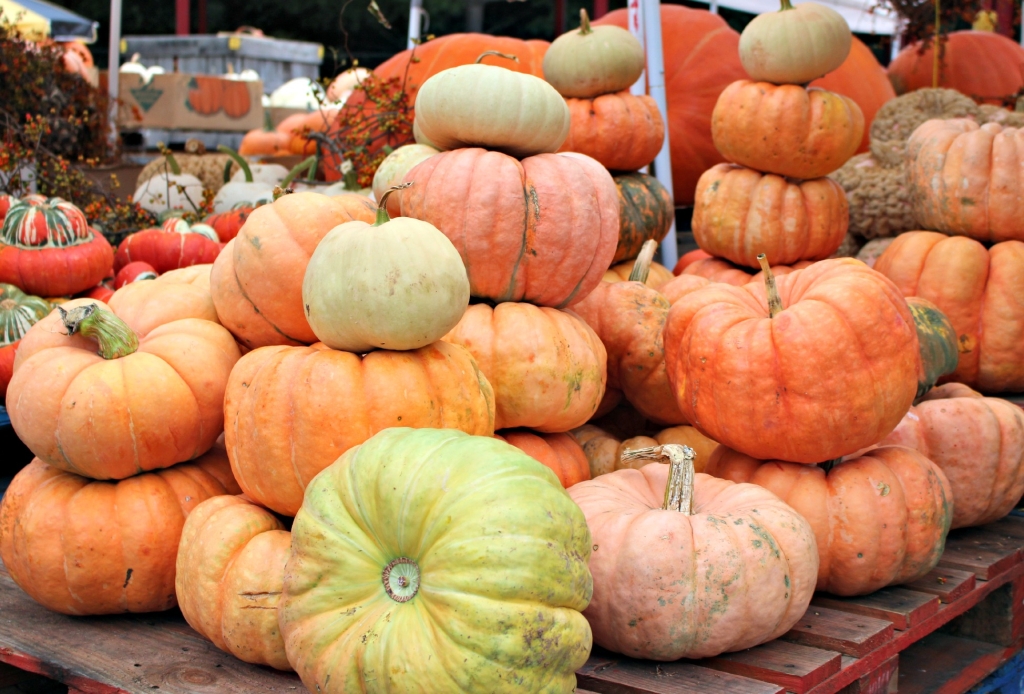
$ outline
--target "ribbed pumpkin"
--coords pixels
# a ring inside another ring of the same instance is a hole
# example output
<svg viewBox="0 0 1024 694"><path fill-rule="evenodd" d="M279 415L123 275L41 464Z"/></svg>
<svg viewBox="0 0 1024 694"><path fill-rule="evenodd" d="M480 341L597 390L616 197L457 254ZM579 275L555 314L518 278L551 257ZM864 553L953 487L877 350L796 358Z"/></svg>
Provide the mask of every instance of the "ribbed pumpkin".
<svg viewBox="0 0 1024 694"><path fill-rule="evenodd" d="M521 158L558 150L569 134L570 116L564 100L553 87L538 77L509 70L500 65L479 63L447 69L427 79L416 94L415 116L420 132L439 149L447 150L465 147L481 147ZM513 56L501 55L496 57L503 62Z"/></svg>
<svg viewBox="0 0 1024 694"><path fill-rule="evenodd" d="M987 249L980 243L964 237L949 237L933 232L911 232L899 235L875 263L875 269L892 280L904 295L924 298L934 303L950 320L959 339L959 357L957 369L946 379L964 383L987 393L1024 391L1024 308L1019 300L1024 294L1024 243L1017 241L1002 242Z"/></svg>
<svg viewBox="0 0 1024 694"><path fill-rule="evenodd" d="M221 251L221 246L216 231L204 224L191 225L179 218L170 218L160 228L146 229L129 235L120 244L114 259L114 269L119 270L131 262L140 261L148 263L160 274L173 270L200 264L210 264L216 260Z"/></svg>
<svg viewBox="0 0 1024 694"><path fill-rule="evenodd" d="M544 56L543 65L544 77L562 96L586 99L627 89L642 76L646 65L643 46L630 32L613 25L592 27L585 9L580 8L580 28L562 34L553 42Z"/></svg>
<svg viewBox="0 0 1024 694"><path fill-rule="evenodd" d="M289 659L309 690L329 694L377 691L403 692L426 691L465 694L472 692L569 694L575 690L574 671L586 661L591 647L591 630L582 615L593 589L586 563L592 546L585 519L550 471L514 447L493 438L474 437L455 431L395 429L380 433L330 466L312 482L292 530L292 545L280 607L280 622Z"/></svg>
<svg viewBox="0 0 1024 694"><path fill-rule="evenodd" d="M710 257L706 258L700 258L687 265L682 271L681 275L690 275L737 286L743 286L752 282L763 282L763 272L753 273L750 268L739 267L727 261L717 258ZM776 277L781 277L799 269L803 269L812 265L814 261L800 261L790 266L772 266L772 271Z"/></svg>
<svg viewBox="0 0 1024 694"><path fill-rule="evenodd" d="M417 144L410 144L399 147L389 154L381 163L374 174L372 186L375 199L379 201L391 187L401 183L406 173L422 161L439 152L432 146ZM397 200L391 203L393 207L388 210L393 214L397 214L398 207Z"/></svg>
<svg viewBox="0 0 1024 694"><path fill-rule="evenodd" d="M132 283L116 291L107 303L115 314L120 318L140 337L144 337L153 329L165 323L186 318L198 318L218 323L218 317L211 297L210 286L211 265L195 265L189 267L171 271L149 282Z"/></svg>
<svg viewBox="0 0 1024 694"><path fill-rule="evenodd" d="M52 310L50 303L39 297L27 295L14 285L0 284L0 398L6 397L7 387L13 373L15 357L19 342L33 325L47 316Z"/></svg>
<svg viewBox="0 0 1024 694"><path fill-rule="evenodd" d="M580 445L570 433L539 434L525 430L506 430L496 434L496 437L514 446L552 470L563 487L567 489L577 483L591 478L589 462Z"/></svg>
<svg viewBox="0 0 1024 694"><path fill-rule="evenodd" d="M684 445L690 447L695 453L693 464L696 472L703 472L709 457L719 444L705 436L692 426L685 425L666 428L652 436L637 436L621 441L608 432L593 424L588 424L570 432L581 446L588 461L592 478L622 469L639 469L650 463L647 460L624 458L623 453L641 448L670 444Z"/></svg>
<svg viewBox="0 0 1024 694"><path fill-rule="evenodd" d="M239 358L239 349L229 333L217 323L191 318L161 324L140 338L104 304L91 299L77 299L64 304L30 329L19 345L7 396L8 413L16 433L33 453L51 466L97 479L119 479L186 461L208 451L223 430L225 389L229 373Z"/></svg>
<svg viewBox="0 0 1024 694"><path fill-rule="evenodd" d="M706 657L749 648L781 636L803 616L813 593L818 567L813 530L804 519L770 493L755 485L737 485L693 471L692 451L671 445L635 452L634 457L656 460L671 455L672 464L649 464L637 470L620 470L577 485L567 491L586 516L594 548L589 560L594 584L594 596L584 614L592 626L595 644L627 656L661 661Z"/></svg>
<svg viewBox="0 0 1024 694"><path fill-rule="evenodd" d="M3 218L3 226L0 235L0 282L15 285L29 294L41 296L66 296L90 289L112 273L113 250L102 235L90 228L82 211L72 204L59 198L46 198L40 195L30 195L19 201L9 198L10 207Z"/></svg>
<svg viewBox="0 0 1024 694"><path fill-rule="evenodd" d="M213 450L197 461L156 472L143 474L117 482L98 482L54 468L37 459L18 473L7 490L0 506L0 557L14 581L35 600L47 608L64 614L83 615L162 611L175 606L175 561L182 527L189 512L201 502L213 496L239 493L222 450Z"/></svg>
<svg viewBox="0 0 1024 694"><path fill-rule="evenodd" d="M215 230L221 243L226 243L235 238L255 207L242 205L225 212L210 215L203 222Z"/></svg>
<svg viewBox="0 0 1024 694"><path fill-rule="evenodd" d="M950 482L942 470L917 451L899 446L887 446L871 450L860 457L830 466L827 472L820 466L756 460L720 445L705 468L709 474L735 482L750 482L768 489L807 520L814 530L820 561L816 589L843 596L867 594L886 586L910 582L927 574L939 562L953 515L953 496Z"/></svg>
<svg viewBox="0 0 1024 694"><path fill-rule="evenodd" d="M251 348L268 345L312 343L317 340L305 317L302 302L302 282L309 259L320 240L336 226L354 220L372 223L376 216L375 205L364 196L349 194L333 197L303 192L283 196L273 203L259 207L251 215L237 237L226 246L214 264L211 280L212 297L222 324L230 330L241 343Z"/></svg>
<svg viewBox="0 0 1024 694"><path fill-rule="evenodd" d="M998 398L988 398L968 389L958 388L959 384L949 384L930 391L904 418L896 429L881 443L913 448L932 461L944 472L951 486L953 507L952 527L956 528L988 524L1005 516L1014 508L1024 492L1024 411L1019 406Z"/></svg>
<svg viewBox="0 0 1024 694"><path fill-rule="evenodd" d="M959 342L957 333L948 317L932 302L919 297L907 297L907 304L913 316L918 337L921 366L920 370L917 397L920 398L933 388L941 377L954 373L958 365L959 355Z"/></svg>
<svg viewBox="0 0 1024 694"><path fill-rule="evenodd" d="M718 282L685 295L671 307L664 334L667 372L682 413L692 424L713 439L749 455L805 463L815 463L847 455L879 441L895 428L916 397L919 364L918 341L913 317L897 287L884 276L852 258L824 260L778 279L776 293L774 280L737 287Z"/></svg>
<svg viewBox="0 0 1024 694"><path fill-rule="evenodd" d="M774 174L766 174L733 164L719 164L705 172L698 183L692 223L694 238L701 248L711 254L751 268L758 268L757 256L763 252L772 263L788 265L801 260L819 260L827 258L837 250L845 237L849 221L849 208L845 194L840 185L828 177L795 182Z"/></svg>
<svg viewBox="0 0 1024 694"><path fill-rule="evenodd" d="M618 243L612 264L634 259L647 240L654 240L660 243L666 236L674 219L674 204L667 190L655 177L642 173L617 174L614 178L619 195L619 216L620 222Z"/></svg>
<svg viewBox="0 0 1024 694"><path fill-rule="evenodd" d="M300 507L305 489L313 477L352 447L360 445L377 432L395 426L453 428L488 437L494 432L494 394L467 349L441 342L411 352L374 351L363 356L331 350L321 343L308 347L269 347L257 349L244 356L232 372L223 402L227 448L236 478L247 495L262 505L285 515L294 515Z"/></svg>
<svg viewBox="0 0 1024 694"><path fill-rule="evenodd" d="M500 153L474 148L436 154L415 167L404 178L413 185L401 192L400 214L429 222L447 236L459 250L468 273L472 295L494 301L527 301L544 306L566 307L580 300L597 285L614 255L619 233L619 200L614 181L606 169L591 158L573 153L543 154L520 161Z"/></svg>
<svg viewBox="0 0 1024 694"><path fill-rule="evenodd" d="M655 100L647 95L634 95L627 90L586 99L566 98L571 117L571 128L559 151L578 152L590 156L612 171L632 171L649 165L661 149L666 129Z"/></svg>
<svg viewBox="0 0 1024 694"><path fill-rule="evenodd" d="M660 8L663 36L672 38L663 42L666 93L668 110L667 121L671 151L673 189L676 204L692 205L697 181L704 171L723 160L711 138L711 116L719 95L731 82L748 76L739 61L738 48L739 34L728 26L723 18L704 10L663 3ZM595 21L595 25L613 24L627 29L628 14L626 9L618 9Z"/></svg>
<svg viewBox="0 0 1024 694"><path fill-rule="evenodd" d="M768 83L740 80L727 87L716 104L712 120L712 133L715 145L727 160L760 171L801 179L820 178L841 167L859 149L864 133L864 117L857 103L844 96L820 89L791 85L776 86Z"/></svg>
<svg viewBox="0 0 1024 694"><path fill-rule="evenodd" d="M282 670L290 670L278 624L278 606L282 589L285 565L289 555L291 535L275 516L241 496L222 495L208 499L192 509L183 527L176 560L175 591L180 609L190 626L221 649L246 662L269 666Z"/></svg>
<svg viewBox="0 0 1024 694"><path fill-rule="evenodd" d="M471 305L457 326L443 340L464 347L473 355L481 371L494 389L495 413L495 429L526 427L547 433L568 431L583 424L593 416L604 394L606 382L606 350L594 331L578 316L572 312L520 303L506 302L493 307L483 304Z"/></svg>
<svg viewBox="0 0 1024 694"><path fill-rule="evenodd" d="M907 143L908 176L915 217L922 227L950 234L965 235L987 243L1014 240L1024 241L1024 197L1020 194L1024 181L1024 129L1005 128L996 123L978 124L971 119L929 120L914 131Z"/></svg>

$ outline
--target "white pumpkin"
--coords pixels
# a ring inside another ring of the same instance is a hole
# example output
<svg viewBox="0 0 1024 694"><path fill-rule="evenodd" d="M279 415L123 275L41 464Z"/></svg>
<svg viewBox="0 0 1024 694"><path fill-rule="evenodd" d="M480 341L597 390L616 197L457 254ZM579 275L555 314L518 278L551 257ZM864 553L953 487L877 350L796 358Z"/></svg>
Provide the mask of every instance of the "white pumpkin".
<svg viewBox="0 0 1024 694"><path fill-rule="evenodd" d="M399 147L389 154L381 163L375 173L372 183L372 189L376 199L380 199L386 191L394 185L401 183L406 173L421 162L434 155L439 153L438 150L428 145L416 144L412 144Z"/></svg>
<svg viewBox="0 0 1024 694"><path fill-rule="evenodd" d="M250 164L252 180L256 182L268 183L274 185L279 185L288 174L289 170L280 164ZM231 182L246 182L245 172L240 169L235 172L231 178Z"/></svg>
<svg viewBox="0 0 1024 694"><path fill-rule="evenodd" d="M156 175L140 184L133 196L133 201L148 211L157 214L169 210L183 210L192 213L203 201L203 186L200 180L191 174L177 174L164 172Z"/></svg>
<svg viewBox="0 0 1024 694"><path fill-rule="evenodd" d="M141 76L143 84L147 84L152 81L153 76L159 74L165 74L165 69L157 64L148 68L139 61L139 54L135 53L130 60L120 65L119 69L119 73L132 74L137 74Z"/></svg>
<svg viewBox="0 0 1024 694"><path fill-rule="evenodd" d="M268 183L261 181L233 181L223 185L216 195L213 201L213 213L220 213L229 211L239 205L252 206L273 202L273 193L276 184Z"/></svg>
<svg viewBox="0 0 1024 694"><path fill-rule="evenodd" d="M308 77L303 77L290 80L273 91L269 99L271 107L316 110L326 98L325 91L321 85Z"/></svg>

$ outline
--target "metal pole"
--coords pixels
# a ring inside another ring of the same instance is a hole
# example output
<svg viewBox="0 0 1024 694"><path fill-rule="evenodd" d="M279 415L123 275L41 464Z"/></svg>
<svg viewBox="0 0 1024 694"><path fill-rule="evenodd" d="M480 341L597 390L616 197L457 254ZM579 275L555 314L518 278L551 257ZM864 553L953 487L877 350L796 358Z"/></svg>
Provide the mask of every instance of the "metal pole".
<svg viewBox="0 0 1024 694"><path fill-rule="evenodd" d="M118 113L119 80L119 63L121 36L122 14L122 0L111 0L108 53L108 94L110 102L109 107L109 121L110 131L109 136L112 144L116 144L118 133L117 119Z"/></svg>
<svg viewBox="0 0 1024 694"><path fill-rule="evenodd" d="M895 60L902 48L902 35L903 27L901 22L897 19L892 37L890 61Z"/></svg>
<svg viewBox="0 0 1024 694"><path fill-rule="evenodd" d="M628 0L628 27L630 31L638 40L642 46L646 46L644 29L643 12L643 7L640 0ZM644 95L647 93L646 84L646 71L644 71L636 82L631 86L630 91L635 95Z"/></svg>
<svg viewBox="0 0 1024 694"><path fill-rule="evenodd" d="M421 38L422 15L423 11L422 6L424 0L410 0L410 8L408 34L407 48L412 49Z"/></svg>
<svg viewBox="0 0 1024 694"><path fill-rule="evenodd" d="M719 5L717 0L711 0L709 4L709 11L713 14L718 14Z"/></svg>

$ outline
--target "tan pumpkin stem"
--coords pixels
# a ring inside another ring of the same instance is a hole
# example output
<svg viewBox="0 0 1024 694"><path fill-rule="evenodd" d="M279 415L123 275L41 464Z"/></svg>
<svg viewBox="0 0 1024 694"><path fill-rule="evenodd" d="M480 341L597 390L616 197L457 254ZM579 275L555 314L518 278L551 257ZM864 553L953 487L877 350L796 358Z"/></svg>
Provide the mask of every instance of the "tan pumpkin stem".
<svg viewBox="0 0 1024 694"><path fill-rule="evenodd" d="M648 278L651 264L653 260L653 256L657 248L658 244L657 240L650 239L645 241L635 262L629 277L629 281L635 281L645 283Z"/></svg>
<svg viewBox="0 0 1024 694"><path fill-rule="evenodd" d="M378 205L374 227L380 226L390 221L390 217L388 214L386 207L387 200L390 196L394 192L406 189L413 185L413 182L408 182L393 186L383 193Z"/></svg>
<svg viewBox="0 0 1024 694"><path fill-rule="evenodd" d="M582 35L586 35L592 33L592 29L590 23L589 17L585 9L586 8L580 8L580 20L581 20L579 33Z"/></svg>
<svg viewBox="0 0 1024 694"><path fill-rule="evenodd" d="M58 305L57 309L69 337L79 332L85 337L96 341L99 348L99 355L107 360L120 358L136 352L139 346L138 337L127 324L111 312L101 308L97 303L74 307L69 311Z"/></svg>
<svg viewBox="0 0 1024 694"><path fill-rule="evenodd" d="M781 6L780 11L792 10L794 8L790 1L791 0L781 0Z"/></svg>
<svg viewBox="0 0 1024 694"><path fill-rule="evenodd" d="M514 61L518 63L519 59L516 55L503 53L498 51L490 50L484 52L478 56L474 63L475 64L481 63L484 58L490 56L495 56Z"/></svg>
<svg viewBox="0 0 1024 694"><path fill-rule="evenodd" d="M668 444L660 446L640 449L623 453L622 461L650 460L652 462L659 462L668 457L670 469L664 495L663 510L674 511L689 515L693 513L694 464L695 454L694 450L688 446L676 444Z"/></svg>
<svg viewBox="0 0 1024 694"><path fill-rule="evenodd" d="M763 253L756 256L765 276L765 285L770 318L773 318L784 309L782 303L778 290L775 278L771 270L765 255Z"/></svg>

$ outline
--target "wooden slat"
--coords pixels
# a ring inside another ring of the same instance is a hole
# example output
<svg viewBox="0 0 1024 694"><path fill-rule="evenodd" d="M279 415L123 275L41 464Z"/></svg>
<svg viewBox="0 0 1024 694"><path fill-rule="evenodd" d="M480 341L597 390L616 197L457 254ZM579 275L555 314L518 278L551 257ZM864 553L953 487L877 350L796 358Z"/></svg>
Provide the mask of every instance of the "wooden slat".
<svg viewBox="0 0 1024 694"><path fill-rule="evenodd" d="M817 606L812 606L790 631L781 638L785 640L808 646L834 651L858 658L863 656L891 640L893 636L893 624L889 621Z"/></svg>
<svg viewBox="0 0 1024 694"><path fill-rule="evenodd" d="M959 694L966 691L983 679L1007 659L1007 650L993 645L936 632L926 637L911 646L900 654L899 694Z"/></svg>
<svg viewBox="0 0 1024 694"><path fill-rule="evenodd" d="M942 567L937 567L923 577L903 586L909 589L938 596L942 603L951 603L973 590L976 583L976 578L974 572L953 569Z"/></svg>
<svg viewBox="0 0 1024 694"><path fill-rule="evenodd" d="M841 690L842 694L893 694L897 693L899 661L898 656L893 656L876 669L860 678Z"/></svg>
<svg viewBox="0 0 1024 694"><path fill-rule="evenodd" d="M945 550L939 563L940 567L970 571L983 580L990 580L1023 560L1021 549L1021 539L1004 533L990 531L987 525L979 528L966 528L951 532L947 539ZM1015 519L1005 524L1010 527L1009 523L1016 523Z"/></svg>
<svg viewBox="0 0 1024 694"><path fill-rule="evenodd" d="M891 587L882 589L870 595L850 598L843 598L822 594L813 596L812 605L853 613L890 621L896 630L907 630L919 622L933 615L938 611L939 601L936 596L899 587Z"/></svg>
<svg viewBox="0 0 1024 694"><path fill-rule="evenodd" d="M576 674L578 686L597 694L783 694L784 689L780 686L710 669L686 662L671 662L661 663L599 656L592 656Z"/></svg>
<svg viewBox="0 0 1024 694"><path fill-rule="evenodd" d="M841 657L840 653L804 646L799 644L776 640L744 651L725 654L701 663L715 669L784 686L787 691L802 694L841 670Z"/></svg>

